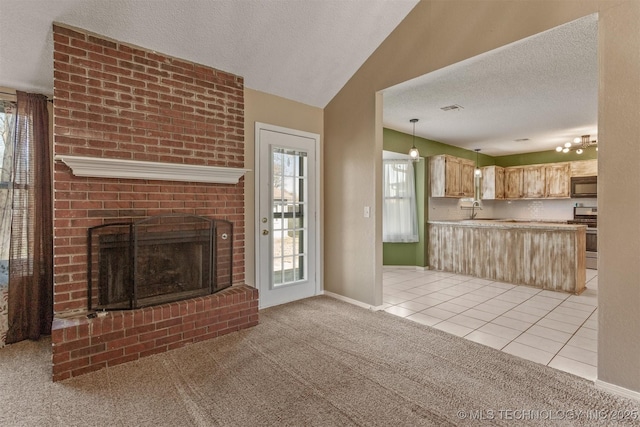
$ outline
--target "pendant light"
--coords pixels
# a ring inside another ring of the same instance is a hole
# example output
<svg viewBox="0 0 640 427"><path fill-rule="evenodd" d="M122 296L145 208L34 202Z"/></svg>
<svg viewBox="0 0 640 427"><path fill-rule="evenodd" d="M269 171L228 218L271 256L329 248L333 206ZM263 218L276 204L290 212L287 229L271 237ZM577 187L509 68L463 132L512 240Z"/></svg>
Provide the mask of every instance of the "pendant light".
<svg viewBox="0 0 640 427"><path fill-rule="evenodd" d="M478 164L478 154L481 149L477 148L474 150L476 153L476 166L474 172L474 176L478 178L481 178L482 176L482 172Z"/></svg>
<svg viewBox="0 0 640 427"><path fill-rule="evenodd" d="M415 119L410 119L410 121L413 125L413 143L412 147L409 151L409 155L413 161L419 161L419 152L415 145L415 124L419 119L413 118Z"/></svg>

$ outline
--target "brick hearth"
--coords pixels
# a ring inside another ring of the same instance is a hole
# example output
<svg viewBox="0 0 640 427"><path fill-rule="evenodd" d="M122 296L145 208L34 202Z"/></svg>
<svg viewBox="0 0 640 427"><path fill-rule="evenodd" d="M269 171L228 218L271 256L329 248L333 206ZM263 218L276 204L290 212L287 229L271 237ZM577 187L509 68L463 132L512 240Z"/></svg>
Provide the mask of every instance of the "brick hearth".
<svg viewBox="0 0 640 427"><path fill-rule="evenodd" d="M55 319L52 328L53 380L57 381L134 360L226 334L256 325L258 321L258 294L257 289L244 285L238 285L208 296L135 310L107 312L105 316L89 319L85 316L68 319Z"/></svg>
<svg viewBox="0 0 640 427"><path fill-rule="evenodd" d="M244 285L244 177L236 184L75 176L65 164L57 161L54 167L54 288L53 363L54 381L138 358L257 324L257 291ZM78 156L234 168L244 168L244 89L242 77L63 25L54 24L54 156ZM233 287L211 296L127 312L109 312L105 317L87 319L87 228L103 224L134 221L156 215L178 213L231 221L233 225Z"/></svg>

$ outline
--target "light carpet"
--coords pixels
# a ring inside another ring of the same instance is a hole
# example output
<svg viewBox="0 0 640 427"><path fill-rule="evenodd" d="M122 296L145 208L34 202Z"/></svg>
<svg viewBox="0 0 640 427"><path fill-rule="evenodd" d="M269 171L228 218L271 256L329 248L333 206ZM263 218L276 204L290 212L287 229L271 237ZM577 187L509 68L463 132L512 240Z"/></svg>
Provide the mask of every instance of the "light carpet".
<svg viewBox="0 0 640 427"><path fill-rule="evenodd" d="M591 382L383 312L373 312L327 297L316 297L260 311L260 325L223 337L103 370L58 383L51 383L49 340L19 343L0 350L0 426L357 426L480 425L638 425L632 414L638 414L640 403L596 389ZM613 420L611 414L597 411L627 411L626 420Z"/></svg>

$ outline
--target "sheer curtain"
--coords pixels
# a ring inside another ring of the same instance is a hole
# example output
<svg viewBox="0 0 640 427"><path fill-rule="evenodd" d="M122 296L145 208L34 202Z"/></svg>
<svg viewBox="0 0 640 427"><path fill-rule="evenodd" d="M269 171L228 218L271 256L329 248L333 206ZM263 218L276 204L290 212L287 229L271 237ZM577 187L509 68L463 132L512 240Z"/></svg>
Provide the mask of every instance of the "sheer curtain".
<svg viewBox="0 0 640 427"><path fill-rule="evenodd" d="M11 205L11 231L9 253L9 283L7 344L27 339L37 340L42 334L50 334L53 315L53 294L52 211L51 174L48 116L46 96L17 92L17 111L14 137L13 166L11 177L12 196Z"/></svg>
<svg viewBox="0 0 640 427"><path fill-rule="evenodd" d="M383 238L383 242L419 242L418 231L417 214L414 171L413 162L409 160L383 160Z"/></svg>

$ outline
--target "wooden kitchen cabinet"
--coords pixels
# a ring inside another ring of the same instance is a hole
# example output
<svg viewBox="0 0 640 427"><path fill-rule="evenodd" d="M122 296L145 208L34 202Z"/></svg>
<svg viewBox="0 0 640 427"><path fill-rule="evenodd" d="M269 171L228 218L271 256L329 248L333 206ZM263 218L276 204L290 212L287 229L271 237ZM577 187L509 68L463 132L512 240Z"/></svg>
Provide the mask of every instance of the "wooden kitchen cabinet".
<svg viewBox="0 0 640 427"><path fill-rule="evenodd" d="M464 197L474 197L475 195L474 189L475 189L474 173L475 169L475 162L464 159L459 159L461 160L460 165L460 172L461 192Z"/></svg>
<svg viewBox="0 0 640 427"><path fill-rule="evenodd" d="M504 169L504 199L516 199L523 198L523 168L519 167L509 167Z"/></svg>
<svg viewBox="0 0 640 427"><path fill-rule="evenodd" d="M598 164L597 158L593 160L574 161L570 162L570 177L598 176L597 166Z"/></svg>
<svg viewBox="0 0 640 427"><path fill-rule="evenodd" d="M546 167L541 165L523 166L523 192L522 190L523 197L528 199L533 198L544 198L546 189Z"/></svg>
<svg viewBox="0 0 640 427"><path fill-rule="evenodd" d="M568 163L555 163L546 165L545 170L545 198L570 198L570 185L571 165Z"/></svg>
<svg viewBox="0 0 640 427"><path fill-rule="evenodd" d="M488 166L482 168L482 176L481 199L488 200L499 200L505 198L504 177L504 168L499 166Z"/></svg>
<svg viewBox="0 0 640 427"><path fill-rule="evenodd" d="M504 199L532 199L555 198L566 198L570 197L570 177L571 167L569 162L557 163L510 167L504 168Z"/></svg>
<svg viewBox="0 0 640 427"><path fill-rule="evenodd" d="M437 155L429 158L430 174L430 185L431 197L455 197L457 198L474 196L474 162L470 160L455 157L448 155Z"/></svg>

